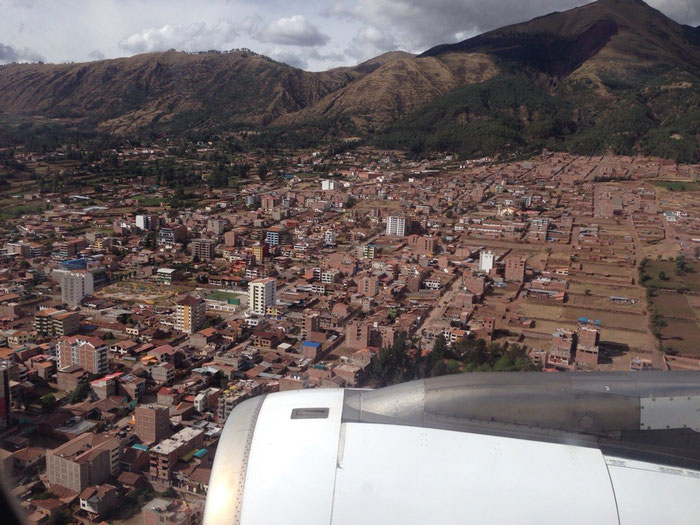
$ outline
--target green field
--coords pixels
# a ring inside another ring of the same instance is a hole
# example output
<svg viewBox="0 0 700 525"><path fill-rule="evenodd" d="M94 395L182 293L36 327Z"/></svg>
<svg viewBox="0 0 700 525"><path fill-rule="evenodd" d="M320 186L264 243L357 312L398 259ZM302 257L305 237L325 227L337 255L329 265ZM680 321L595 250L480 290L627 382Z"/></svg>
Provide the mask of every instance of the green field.
<svg viewBox="0 0 700 525"><path fill-rule="evenodd" d="M660 292L655 296L651 300L655 312L664 317L669 317L694 321L697 319L694 311L689 304L685 294L672 292Z"/></svg>
<svg viewBox="0 0 700 525"><path fill-rule="evenodd" d="M160 206L161 203L165 202L165 199L160 197L154 197L150 195L146 194L141 194L132 197L137 200L142 206L149 207L156 206Z"/></svg>
<svg viewBox="0 0 700 525"><path fill-rule="evenodd" d="M644 267L642 272L643 279L642 284L649 288L676 290L687 290L696 292L700 292L700 264L696 263L686 263L688 270L681 275L675 274L676 264L674 261L669 261L649 260ZM663 272L665 279L661 278Z"/></svg>
<svg viewBox="0 0 700 525"><path fill-rule="evenodd" d="M226 301L230 299L240 299L241 294L229 292L221 291L214 291L207 294L207 298L219 301Z"/></svg>
<svg viewBox="0 0 700 525"><path fill-rule="evenodd" d="M670 181L653 181L652 184L658 187L664 188L673 191L700 191L700 183L694 182Z"/></svg>

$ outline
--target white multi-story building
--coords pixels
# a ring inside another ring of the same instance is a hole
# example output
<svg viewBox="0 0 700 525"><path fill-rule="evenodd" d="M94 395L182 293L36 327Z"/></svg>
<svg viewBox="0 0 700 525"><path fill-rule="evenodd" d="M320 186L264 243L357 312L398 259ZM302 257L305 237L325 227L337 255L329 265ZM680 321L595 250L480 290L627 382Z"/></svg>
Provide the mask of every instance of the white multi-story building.
<svg viewBox="0 0 700 525"><path fill-rule="evenodd" d="M60 270L56 270L59 276L59 282L61 289L62 297L62 301L68 305L73 307L79 305L83 297L94 294L94 285L93 274L88 271L82 270L74 271Z"/></svg>
<svg viewBox="0 0 700 525"><path fill-rule="evenodd" d="M496 256L497 255L490 251L480 251L480 270L485 272L489 272L494 266Z"/></svg>
<svg viewBox="0 0 700 525"><path fill-rule="evenodd" d="M265 315L267 308L276 304L276 279L271 277L253 280L249 284L249 311L261 315Z"/></svg>
<svg viewBox="0 0 700 525"><path fill-rule="evenodd" d="M405 236L406 230L406 218L402 216L390 216L387 218L386 231L386 235Z"/></svg>
<svg viewBox="0 0 700 525"><path fill-rule="evenodd" d="M333 191L335 188L335 182L331 180L322 180L322 191Z"/></svg>
<svg viewBox="0 0 700 525"><path fill-rule="evenodd" d="M329 230L327 231L326 231L324 236L325 244L331 246L336 244L337 238L336 234L333 230Z"/></svg>

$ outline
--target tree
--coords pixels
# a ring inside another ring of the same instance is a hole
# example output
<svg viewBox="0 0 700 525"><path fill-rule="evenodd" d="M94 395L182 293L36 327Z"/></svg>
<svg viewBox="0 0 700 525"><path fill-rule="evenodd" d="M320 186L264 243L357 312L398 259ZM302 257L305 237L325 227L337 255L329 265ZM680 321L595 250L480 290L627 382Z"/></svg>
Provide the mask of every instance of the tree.
<svg viewBox="0 0 700 525"><path fill-rule="evenodd" d="M80 383L73 392L69 395L69 403L73 404L84 400L88 395L90 388L89 383Z"/></svg>
<svg viewBox="0 0 700 525"><path fill-rule="evenodd" d="M47 394L42 396L40 400L41 408L42 412L46 413L51 412L54 408L56 404L56 397L52 394Z"/></svg>
<svg viewBox="0 0 700 525"><path fill-rule="evenodd" d="M668 280L668 278L665 272L663 270L659 272L658 276L660 280L664 281Z"/></svg>

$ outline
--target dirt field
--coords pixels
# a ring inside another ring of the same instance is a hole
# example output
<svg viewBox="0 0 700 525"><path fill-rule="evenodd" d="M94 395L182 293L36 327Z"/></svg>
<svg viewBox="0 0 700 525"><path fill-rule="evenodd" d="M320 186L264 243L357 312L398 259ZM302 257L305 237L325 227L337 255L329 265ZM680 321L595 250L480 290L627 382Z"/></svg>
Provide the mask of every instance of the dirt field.
<svg viewBox="0 0 700 525"><path fill-rule="evenodd" d="M605 276L608 275L631 277L635 276L636 270L632 268L623 267L618 265L606 264L583 263L582 266L584 272L588 272L597 275Z"/></svg>
<svg viewBox="0 0 700 525"><path fill-rule="evenodd" d="M570 307L565 307L562 313L561 320L575 321L580 317L586 317L593 320L601 320L604 327L646 331L646 325L645 318L641 315L629 314L618 312L611 312L593 309Z"/></svg>
<svg viewBox="0 0 700 525"><path fill-rule="evenodd" d="M568 294L567 306L572 307L597 308L602 309L613 309L618 312L631 313L638 313L640 314L644 312L644 305L643 301L639 300L635 303L616 304L610 300L609 296L605 296L587 295L570 294ZM630 294L625 294L624 297L630 297Z"/></svg>
<svg viewBox="0 0 700 525"><path fill-rule="evenodd" d="M629 350L634 350L638 349L649 353L655 350L650 345L649 338L646 334L604 327L601 331L600 340L603 346L608 342L627 346Z"/></svg>
<svg viewBox="0 0 700 525"><path fill-rule="evenodd" d="M624 287L585 283L571 280L569 283L569 290L571 293L584 294L586 290L590 290L591 295L605 297L606 299L612 296L621 296L638 299L639 300L643 299L645 293L643 289L637 287L627 286Z"/></svg>
<svg viewBox="0 0 700 525"><path fill-rule="evenodd" d="M560 319L562 308L562 306L554 306L544 305L527 302L522 302L518 311L518 315L526 317L531 317L556 321L556 320Z"/></svg>

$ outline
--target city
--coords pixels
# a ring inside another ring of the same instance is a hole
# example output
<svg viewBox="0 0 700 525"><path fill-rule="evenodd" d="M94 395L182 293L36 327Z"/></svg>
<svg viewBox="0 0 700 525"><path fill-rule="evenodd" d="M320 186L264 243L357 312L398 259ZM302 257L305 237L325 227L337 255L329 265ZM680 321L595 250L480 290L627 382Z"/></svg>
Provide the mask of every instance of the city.
<svg viewBox="0 0 700 525"><path fill-rule="evenodd" d="M79 189L50 190L65 172L85 165L85 156L69 146L46 154L16 151L11 159L25 167L3 188L4 208L0 307L2 404L1 467L34 524L61 517L82 522L169 523L200 519L219 438L230 412L244 400L265 393L290 390L382 386L417 378L488 370L601 371L700 370L698 307L700 229L697 190L700 167L651 158L610 156L588 157L546 152L528 160L502 162L488 158L460 162L448 154L417 162L401 152L359 147L346 152L300 151L271 158L246 154L250 176L226 179L225 187L212 187L217 145L202 144L184 160L156 143L147 147L116 149L89 163L91 172L108 162L125 175L92 183L73 178ZM199 183L163 185L153 166L196 166ZM137 164L138 176L126 171Z"/></svg>

